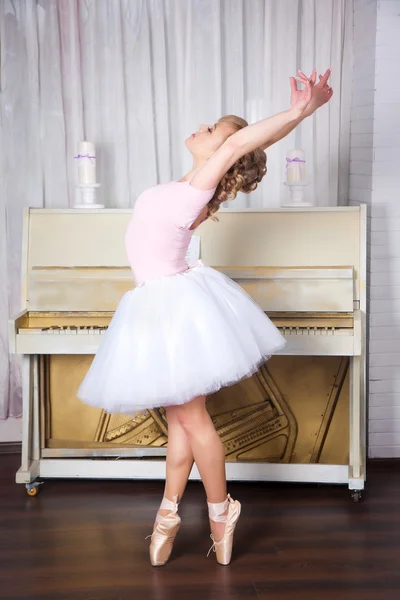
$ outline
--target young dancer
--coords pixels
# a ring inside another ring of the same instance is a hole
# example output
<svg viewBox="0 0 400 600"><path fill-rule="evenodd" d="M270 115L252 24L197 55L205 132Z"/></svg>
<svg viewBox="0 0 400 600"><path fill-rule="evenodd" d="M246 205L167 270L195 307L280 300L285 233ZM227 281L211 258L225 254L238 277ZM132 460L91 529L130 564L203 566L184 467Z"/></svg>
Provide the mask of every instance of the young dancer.
<svg viewBox="0 0 400 600"><path fill-rule="evenodd" d="M194 461L199 470L207 497L213 548L218 562L225 565L230 563L234 530L241 511L241 504L227 495L224 448L206 409L206 396L255 372L262 363L285 344L284 338L265 314L237 284L219 272L200 263L193 267L187 267L185 256L193 231L205 220L213 215L224 201L235 197L238 191L251 193L266 174L265 149L289 134L301 121L331 99L333 91L328 84L329 70L317 82L315 69L309 79L300 70L297 78L290 78L291 88L290 109L250 125L245 120L232 115L224 116L212 125L204 125L184 141L193 158L193 168L180 180L158 185L145 190L137 199L126 235L126 250L136 284L135 288L123 296L91 366L77 394L86 403L114 412L131 414L155 407L165 407L168 424L168 441L164 498L157 513L150 545L150 561L155 566L164 565L168 560L180 523L178 508ZM296 79L305 86L298 90Z"/></svg>

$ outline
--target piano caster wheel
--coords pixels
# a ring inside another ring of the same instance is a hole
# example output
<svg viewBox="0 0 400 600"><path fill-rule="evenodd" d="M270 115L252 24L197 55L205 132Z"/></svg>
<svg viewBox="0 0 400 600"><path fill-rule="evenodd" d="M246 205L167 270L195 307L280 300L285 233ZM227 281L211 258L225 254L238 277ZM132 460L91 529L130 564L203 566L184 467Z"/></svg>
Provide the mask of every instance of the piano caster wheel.
<svg viewBox="0 0 400 600"><path fill-rule="evenodd" d="M361 501L362 495L360 490L355 490L351 492L351 495L353 502L357 503Z"/></svg>
<svg viewBox="0 0 400 600"><path fill-rule="evenodd" d="M37 495L39 491L39 486L44 482L37 481L35 482L28 483L25 485L27 492L27 494L32 497Z"/></svg>

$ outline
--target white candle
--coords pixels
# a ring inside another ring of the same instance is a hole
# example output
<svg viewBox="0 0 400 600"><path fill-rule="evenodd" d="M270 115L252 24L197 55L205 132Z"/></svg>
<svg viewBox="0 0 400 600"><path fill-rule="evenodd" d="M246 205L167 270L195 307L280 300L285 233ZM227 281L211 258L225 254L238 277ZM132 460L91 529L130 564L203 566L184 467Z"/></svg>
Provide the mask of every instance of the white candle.
<svg viewBox="0 0 400 600"><path fill-rule="evenodd" d="M96 157L95 144L92 142L84 141L78 143L78 154L76 157L78 164L78 185L91 185L96 184Z"/></svg>
<svg viewBox="0 0 400 600"><path fill-rule="evenodd" d="M305 168L305 154L304 150L300 149L293 149L287 153L286 162L286 182L290 184L304 181L306 175Z"/></svg>

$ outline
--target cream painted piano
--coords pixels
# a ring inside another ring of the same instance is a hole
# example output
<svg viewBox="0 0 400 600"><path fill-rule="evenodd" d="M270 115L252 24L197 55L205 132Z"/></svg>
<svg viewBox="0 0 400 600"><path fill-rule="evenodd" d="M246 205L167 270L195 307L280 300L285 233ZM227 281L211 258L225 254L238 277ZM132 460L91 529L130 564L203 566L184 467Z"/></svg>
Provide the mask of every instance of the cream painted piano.
<svg viewBox="0 0 400 600"><path fill-rule="evenodd" d="M226 211L219 213L219 223L205 222L196 233L201 237L201 256L204 263L221 270L243 287L273 320L289 341L280 356L273 357L255 380L222 391L218 399L210 399L210 409L227 451L227 473L228 479L339 483L348 485L354 500L358 500L365 483L366 438L365 377L366 245L366 215L364 207ZM10 351L23 355L23 430L22 463L15 480L26 485L29 494L34 495L41 480L52 477L117 478L164 478L167 432L164 411L153 411L141 419L105 415L101 410L85 406L76 397L76 390L89 365L121 295L134 286L122 243L131 210L63 210L27 209L24 216L22 271L22 311L10 324ZM190 477L198 478L196 467Z"/></svg>

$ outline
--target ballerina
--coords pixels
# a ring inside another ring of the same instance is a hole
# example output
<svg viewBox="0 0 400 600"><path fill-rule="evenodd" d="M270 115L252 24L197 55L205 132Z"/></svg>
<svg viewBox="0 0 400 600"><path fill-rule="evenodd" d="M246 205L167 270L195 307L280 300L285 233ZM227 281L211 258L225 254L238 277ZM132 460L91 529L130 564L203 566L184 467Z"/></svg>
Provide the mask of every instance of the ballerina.
<svg viewBox="0 0 400 600"><path fill-rule="evenodd" d="M206 408L206 396L251 375L273 354L284 346L286 340L265 314L243 289L223 274L201 263L188 267L185 258L193 231L206 219L211 218L223 202L236 196L238 191L249 193L254 191L266 173L266 149L290 133L301 121L331 99L333 89L328 85L329 69L316 85L315 69L309 78L300 71L297 78L290 78L291 100L289 109L250 125L242 118L232 115L224 116L212 125L203 125L184 142L193 157L193 168L180 180L154 186L144 191L137 199L125 237L126 249L136 286L122 298L90 368L78 391L78 397L87 403L113 413L134 414L155 407L165 407L168 424L168 440L164 497L157 513L150 544L150 559L153 566L163 565L168 561L180 523L178 508L194 461L198 467L207 496L213 550L219 563L227 565L231 559L234 531L242 506L227 494L224 448ZM298 90L297 82L305 86Z"/></svg>

